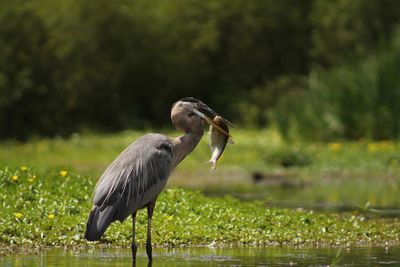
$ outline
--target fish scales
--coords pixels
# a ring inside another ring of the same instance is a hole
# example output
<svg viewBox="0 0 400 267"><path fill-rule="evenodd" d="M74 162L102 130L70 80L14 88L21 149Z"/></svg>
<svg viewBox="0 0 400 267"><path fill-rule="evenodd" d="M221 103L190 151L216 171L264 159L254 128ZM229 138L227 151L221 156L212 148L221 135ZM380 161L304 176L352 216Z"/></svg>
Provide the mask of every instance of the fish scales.
<svg viewBox="0 0 400 267"><path fill-rule="evenodd" d="M212 169L214 170L216 169L216 165L218 160L224 151L229 138L229 136L221 132L216 128L211 125L210 126L209 132L210 136L210 146L209 144L212 154L211 159L208 161L212 164ZM216 124L229 134L229 129L223 118L219 116L215 116L213 120Z"/></svg>

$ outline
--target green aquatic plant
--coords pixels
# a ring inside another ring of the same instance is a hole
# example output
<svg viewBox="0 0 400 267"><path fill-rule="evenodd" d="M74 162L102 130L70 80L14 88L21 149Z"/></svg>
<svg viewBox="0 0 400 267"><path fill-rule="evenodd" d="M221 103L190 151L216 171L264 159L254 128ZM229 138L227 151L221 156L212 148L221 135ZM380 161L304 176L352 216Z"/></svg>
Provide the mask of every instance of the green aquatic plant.
<svg viewBox="0 0 400 267"><path fill-rule="evenodd" d="M254 246L277 245L317 245L398 244L400 239L400 222L396 219L368 219L362 215L342 214L327 215L304 210L294 210L275 208L266 208L263 203L258 201L244 202L230 196L220 197L207 197L198 191L170 188L160 195L154 217L154 244L162 246L199 245L239 245ZM78 175L66 170L53 171L40 176L30 168L10 169L0 169L0 187L2 191L0 198L0 245L5 246L13 245L46 246L85 245L92 244L83 239L86 217L90 209L90 199L94 184L91 178ZM116 222L108 229L100 244L105 244L129 246L132 234L130 224ZM139 212L137 222L137 241L142 245L145 240L146 214ZM17 180L12 178L18 176Z"/></svg>

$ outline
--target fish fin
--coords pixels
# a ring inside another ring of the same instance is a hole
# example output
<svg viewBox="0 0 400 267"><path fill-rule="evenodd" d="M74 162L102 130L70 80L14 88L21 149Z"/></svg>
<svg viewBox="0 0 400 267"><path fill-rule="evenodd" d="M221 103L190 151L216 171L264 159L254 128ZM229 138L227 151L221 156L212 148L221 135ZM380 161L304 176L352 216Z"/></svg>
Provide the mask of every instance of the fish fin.
<svg viewBox="0 0 400 267"><path fill-rule="evenodd" d="M209 160L208 163L210 163L212 167L212 170L215 170L216 168L216 161L214 160Z"/></svg>
<svg viewBox="0 0 400 267"><path fill-rule="evenodd" d="M228 138L228 143L231 144L235 144L234 140L232 139L234 138Z"/></svg>

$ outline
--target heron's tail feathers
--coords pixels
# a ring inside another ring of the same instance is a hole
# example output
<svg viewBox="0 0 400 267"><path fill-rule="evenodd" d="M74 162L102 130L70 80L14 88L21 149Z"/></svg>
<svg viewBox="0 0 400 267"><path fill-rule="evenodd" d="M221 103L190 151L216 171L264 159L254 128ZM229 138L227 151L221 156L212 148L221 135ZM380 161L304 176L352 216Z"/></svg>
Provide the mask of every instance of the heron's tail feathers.
<svg viewBox="0 0 400 267"><path fill-rule="evenodd" d="M102 211L99 206L94 206L89 215L86 227L85 238L89 241L95 241L99 240L104 233L107 228L115 219L116 208L114 204L106 207Z"/></svg>

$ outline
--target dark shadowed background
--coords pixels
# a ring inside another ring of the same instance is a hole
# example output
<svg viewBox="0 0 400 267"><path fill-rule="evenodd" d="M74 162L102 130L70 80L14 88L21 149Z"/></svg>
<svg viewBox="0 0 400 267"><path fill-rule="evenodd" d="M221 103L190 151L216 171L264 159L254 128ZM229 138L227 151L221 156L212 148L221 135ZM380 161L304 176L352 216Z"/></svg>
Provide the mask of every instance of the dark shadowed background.
<svg viewBox="0 0 400 267"><path fill-rule="evenodd" d="M375 139L396 139L400 135L400 0L305 0L301 1L281 0L240 1L230 0L208 1L114 1L104 0L90 1L78 0L4 1L0 3L0 138L25 140L33 136L64 136L84 130L114 132L129 128L137 129L170 125L169 110L173 102L184 96L196 96L225 116L246 127L275 127L287 138L296 137L319 140L368 138Z"/></svg>

